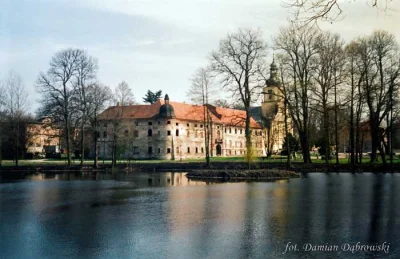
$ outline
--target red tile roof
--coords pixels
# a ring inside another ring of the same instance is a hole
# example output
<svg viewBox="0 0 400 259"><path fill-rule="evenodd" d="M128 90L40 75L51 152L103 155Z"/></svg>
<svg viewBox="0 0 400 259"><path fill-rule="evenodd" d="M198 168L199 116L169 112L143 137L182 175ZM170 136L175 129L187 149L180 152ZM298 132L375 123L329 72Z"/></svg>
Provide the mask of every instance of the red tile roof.
<svg viewBox="0 0 400 259"><path fill-rule="evenodd" d="M150 105L140 105L118 106L111 106L99 115L99 120L111 120L116 118L131 119L151 119L157 117L160 106L164 104L164 100L158 100L157 102ZM212 122L227 125L244 127L246 115L245 111L227 108L217 107L211 105L207 105L210 111ZM204 118L204 111L202 105L195 105L176 102L169 102L174 109L176 119L181 120L202 122ZM250 126L253 128L262 128L252 117L250 120Z"/></svg>

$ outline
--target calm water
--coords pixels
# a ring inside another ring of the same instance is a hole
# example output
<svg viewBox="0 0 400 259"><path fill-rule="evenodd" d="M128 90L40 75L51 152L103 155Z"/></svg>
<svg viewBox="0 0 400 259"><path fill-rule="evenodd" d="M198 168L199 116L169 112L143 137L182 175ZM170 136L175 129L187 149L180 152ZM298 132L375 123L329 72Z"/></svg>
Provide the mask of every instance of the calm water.
<svg viewBox="0 0 400 259"><path fill-rule="evenodd" d="M307 174L304 178L287 181L267 182L209 184L187 180L184 173L172 173L150 174L141 173L132 175L120 174L115 177L108 175L35 175L21 181L3 181L0 186L0 258L298 258L400 258L400 174ZM373 245L390 244L386 252L345 251L358 242L362 245ZM338 251L302 251L308 243L313 245L338 246ZM288 242L299 250L285 252Z"/></svg>

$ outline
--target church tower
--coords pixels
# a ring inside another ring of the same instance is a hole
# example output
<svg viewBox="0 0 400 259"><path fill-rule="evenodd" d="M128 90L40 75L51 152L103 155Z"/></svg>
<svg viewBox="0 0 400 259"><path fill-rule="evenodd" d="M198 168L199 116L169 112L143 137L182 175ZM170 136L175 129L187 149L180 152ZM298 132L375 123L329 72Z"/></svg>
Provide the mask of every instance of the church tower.
<svg viewBox="0 0 400 259"><path fill-rule="evenodd" d="M270 76L268 80L266 80L266 85L263 89L263 93L264 97L262 103L262 115L265 120L270 123L274 120L278 112L279 105L282 100L281 93L279 88L280 84L278 77L278 69L275 63L274 59L270 66Z"/></svg>

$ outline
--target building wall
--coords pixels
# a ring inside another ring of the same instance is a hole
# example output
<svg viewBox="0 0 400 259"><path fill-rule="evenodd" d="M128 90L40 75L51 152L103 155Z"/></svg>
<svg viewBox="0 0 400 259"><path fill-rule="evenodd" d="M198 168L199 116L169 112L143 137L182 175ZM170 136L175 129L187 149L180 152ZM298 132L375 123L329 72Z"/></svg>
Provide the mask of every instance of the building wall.
<svg viewBox="0 0 400 259"><path fill-rule="evenodd" d="M26 129L28 138L28 142L27 153L35 154L44 152L44 146L53 146L60 147L60 131L53 125L52 125L48 118L39 123L32 123L27 125Z"/></svg>
<svg viewBox="0 0 400 259"><path fill-rule="evenodd" d="M193 158L205 158L205 126L202 121L185 121L173 119L133 119L121 121L117 125L116 121L100 121L99 156L110 159L112 155L112 146L114 142L114 136L116 136L118 158L123 159L162 159L183 160ZM245 135L245 131L243 127L228 126L221 124L213 124L211 132L212 137L211 141L212 149L211 155L216 156L220 145L221 156L242 156L246 154ZM252 137L253 146L257 155L263 155L263 136L266 133L259 129L254 129Z"/></svg>

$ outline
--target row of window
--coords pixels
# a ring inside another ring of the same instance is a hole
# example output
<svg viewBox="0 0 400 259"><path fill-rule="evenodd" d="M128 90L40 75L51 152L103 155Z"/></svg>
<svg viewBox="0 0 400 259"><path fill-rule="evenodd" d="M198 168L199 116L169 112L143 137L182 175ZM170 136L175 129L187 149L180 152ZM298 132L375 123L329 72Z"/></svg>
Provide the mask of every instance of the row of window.
<svg viewBox="0 0 400 259"><path fill-rule="evenodd" d="M262 136L262 130L254 130L253 129L252 134L258 136ZM234 130L234 134L243 134L243 129L239 129L239 131L236 127ZM232 133L232 128L225 128L225 133Z"/></svg>
<svg viewBox="0 0 400 259"><path fill-rule="evenodd" d="M133 132L133 136L135 137L139 137L139 133L138 130L134 130ZM153 131L152 129L148 129L148 133L147 136L153 136ZM260 136L262 135L262 131L255 131L255 135L259 135ZM106 138L107 136L107 131L103 131L103 138ZM175 136L179 136L179 131L177 128L175 131ZM198 138L198 131L194 131L194 137ZM200 131L200 138L203 138L204 136L204 132L202 131ZM167 136L169 136L171 135L171 131L169 130L167 130ZM128 135L129 131L126 129L124 132L125 135ZM189 138L190 134L190 132L188 129L187 131L187 135ZM217 134L217 138L220 138L220 135L218 130ZM160 131L158 131L158 135L160 135ZM229 145L232 146L232 143ZM236 132L236 129L235 130ZM237 144L236 145L237 147Z"/></svg>
<svg viewBox="0 0 400 259"><path fill-rule="evenodd" d="M200 150L200 153L204 153L204 147L201 147L200 149L197 147L195 147L195 151L196 155ZM148 148L148 153L151 154L153 153L153 148L154 147L150 146ZM166 151L167 154L171 153L171 148L167 148ZM179 154L180 154L180 150L181 151L179 147L176 148L176 153ZM191 151L190 147L187 147L187 152L188 154L192 152ZM160 154L161 152L161 148L158 148L158 153Z"/></svg>

